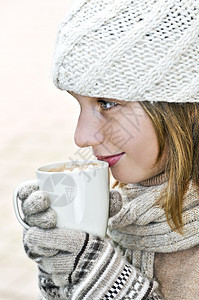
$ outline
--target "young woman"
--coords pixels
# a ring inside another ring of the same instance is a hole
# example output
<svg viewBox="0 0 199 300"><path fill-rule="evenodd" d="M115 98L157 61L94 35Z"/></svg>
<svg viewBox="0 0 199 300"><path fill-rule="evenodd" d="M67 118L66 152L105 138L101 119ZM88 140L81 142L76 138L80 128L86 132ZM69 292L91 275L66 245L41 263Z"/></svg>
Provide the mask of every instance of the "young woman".
<svg viewBox="0 0 199 300"><path fill-rule="evenodd" d="M24 243L27 254L38 264L41 299L143 299L188 300L197 299L199 291L199 181L199 0L184 1L148 0L143 2L126 0L122 1L77 0L74 7L60 26L56 47L54 62L54 81L58 88L68 91L79 102L81 110L75 134L75 142L80 147L91 146L97 159L108 161L112 175L117 180L110 194L110 214L107 238L103 239L83 232L55 227L56 223L55 216L51 209L46 207L46 196L34 186L24 186L18 194L23 203L26 221L33 226L24 234Z"/></svg>

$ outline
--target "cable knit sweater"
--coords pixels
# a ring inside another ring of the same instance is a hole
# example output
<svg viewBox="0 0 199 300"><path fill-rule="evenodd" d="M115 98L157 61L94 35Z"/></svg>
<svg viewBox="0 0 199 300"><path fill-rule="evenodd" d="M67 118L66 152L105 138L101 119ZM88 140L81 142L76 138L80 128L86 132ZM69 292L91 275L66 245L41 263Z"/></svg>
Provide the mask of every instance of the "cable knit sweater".
<svg viewBox="0 0 199 300"><path fill-rule="evenodd" d="M196 246L187 250L170 253L156 253L155 257L154 272L155 277L158 282L160 286L161 291L164 296L165 300L199 300L199 246Z"/></svg>
<svg viewBox="0 0 199 300"><path fill-rule="evenodd" d="M154 270L154 276L160 285L160 289L166 300L195 300L199 299L199 245L186 250L170 253L155 253ZM151 182L148 181L148 185L155 184L159 184L165 179L159 177L159 179L155 181Z"/></svg>
<svg viewBox="0 0 199 300"><path fill-rule="evenodd" d="M184 202L183 215L185 223L183 236L173 232L167 224L163 211L155 208L153 202L158 196L164 186L166 178L164 174L144 182L138 185L127 185L126 191L127 197L127 203L123 194L123 205L121 210L114 216L110 220L109 235L113 240L122 250L126 259L141 271L144 277L151 279L155 279L159 284L159 291L156 291L161 294L161 299L168 300L195 300L199 299L199 233L198 229L199 213L199 199L197 187L191 182L184 198ZM131 206L136 203L135 207ZM130 195L134 197L129 198ZM45 298L38 298L43 300Z"/></svg>
<svg viewBox="0 0 199 300"><path fill-rule="evenodd" d="M199 299L199 236L198 219L199 217L198 212L194 216L191 217L187 223L191 226L193 226L193 237L191 233L191 238L193 241L192 245L186 242L187 234L185 234L182 238L187 246L183 245L185 250L178 250L178 247L183 249L176 239L171 235L164 248L169 247L170 239L175 245L173 251L168 248L168 252L163 250L163 251L152 253L155 255L150 257L151 253L147 252L150 258L148 262L152 264L153 270L151 271L151 275L159 284L159 289L165 300L195 300ZM125 227L119 227L118 229L119 233L111 232L111 236L115 241L121 245L126 253L130 253L130 260L136 262L136 259L133 259L133 255L136 257L138 251L135 251L136 246L133 243L135 237L135 244L139 240L138 235L139 231L130 224ZM192 208L196 211L199 211L199 195L197 194L198 188L190 184L189 190L185 196L185 203L188 199L188 203L192 203L190 207L189 214ZM161 175L157 177L141 183L141 185L147 190L154 187L157 188L164 183L166 179L164 175ZM128 223L128 217L130 213L126 211L123 218L124 222ZM131 234L135 234L130 243L128 239ZM132 249L134 246L134 252L126 246L128 242ZM146 274L147 273L142 265L141 271ZM142 253L142 257L147 260L147 256ZM159 237L153 242L156 246ZM141 224L142 215L141 213L139 221ZM181 239L179 243L183 243ZM154 246L149 245L149 248ZM150 278L150 271L148 275ZM139 245L142 245L141 241Z"/></svg>
<svg viewBox="0 0 199 300"><path fill-rule="evenodd" d="M154 276L160 285L160 289L166 300L195 300L199 299L199 245L186 250L170 253L155 253L154 270ZM151 184L148 180L148 185L153 184L160 184L164 177L152 181Z"/></svg>

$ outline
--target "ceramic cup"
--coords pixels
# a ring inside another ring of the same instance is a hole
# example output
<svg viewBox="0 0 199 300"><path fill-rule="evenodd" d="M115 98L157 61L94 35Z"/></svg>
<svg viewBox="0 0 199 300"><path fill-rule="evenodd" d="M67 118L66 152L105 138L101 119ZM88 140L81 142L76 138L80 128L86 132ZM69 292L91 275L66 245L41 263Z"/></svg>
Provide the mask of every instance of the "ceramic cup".
<svg viewBox="0 0 199 300"><path fill-rule="evenodd" d="M106 235L109 209L109 178L108 163L100 161L70 161L66 162L58 162L42 166L36 169L36 181L39 186L40 190L48 193L51 203L51 208L55 210L57 214L57 226L80 230L103 237ZM30 228L24 221L22 216L21 203L18 198L18 190L26 183L34 183L35 180L23 182L15 189L13 197L14 207L15 213L19 222L26 228Z"/></svg>

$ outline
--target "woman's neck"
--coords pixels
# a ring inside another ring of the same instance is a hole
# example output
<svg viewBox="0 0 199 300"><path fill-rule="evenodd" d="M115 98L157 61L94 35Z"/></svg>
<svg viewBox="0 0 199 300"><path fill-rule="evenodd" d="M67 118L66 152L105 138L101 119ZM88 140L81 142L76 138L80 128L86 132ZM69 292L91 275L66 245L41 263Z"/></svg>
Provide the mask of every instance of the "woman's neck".
<svg viewBox="0 0 199 300"><path fill-rule="evenodd" d="M167 181L168 179L168 174L165 172L161 172L163 173L158 174L151 178L145 180L141 182L139 182L140 185L148 187L151 186L155 186L160 185Z"/></svg>

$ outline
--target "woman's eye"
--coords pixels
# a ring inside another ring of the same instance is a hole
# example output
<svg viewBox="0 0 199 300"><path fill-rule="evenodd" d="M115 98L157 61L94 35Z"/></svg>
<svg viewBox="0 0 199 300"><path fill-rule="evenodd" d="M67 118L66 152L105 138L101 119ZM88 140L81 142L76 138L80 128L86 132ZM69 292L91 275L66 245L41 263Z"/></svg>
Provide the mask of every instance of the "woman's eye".
<svg viewBox="0 0 199 300"><path fill-rule="evenodd" d="M114 107L119 105L117 104L119 103L113 102L102 100L98 100L98 103L100 103L100 108L101 106L102 110L109 110Z"/></svg>

